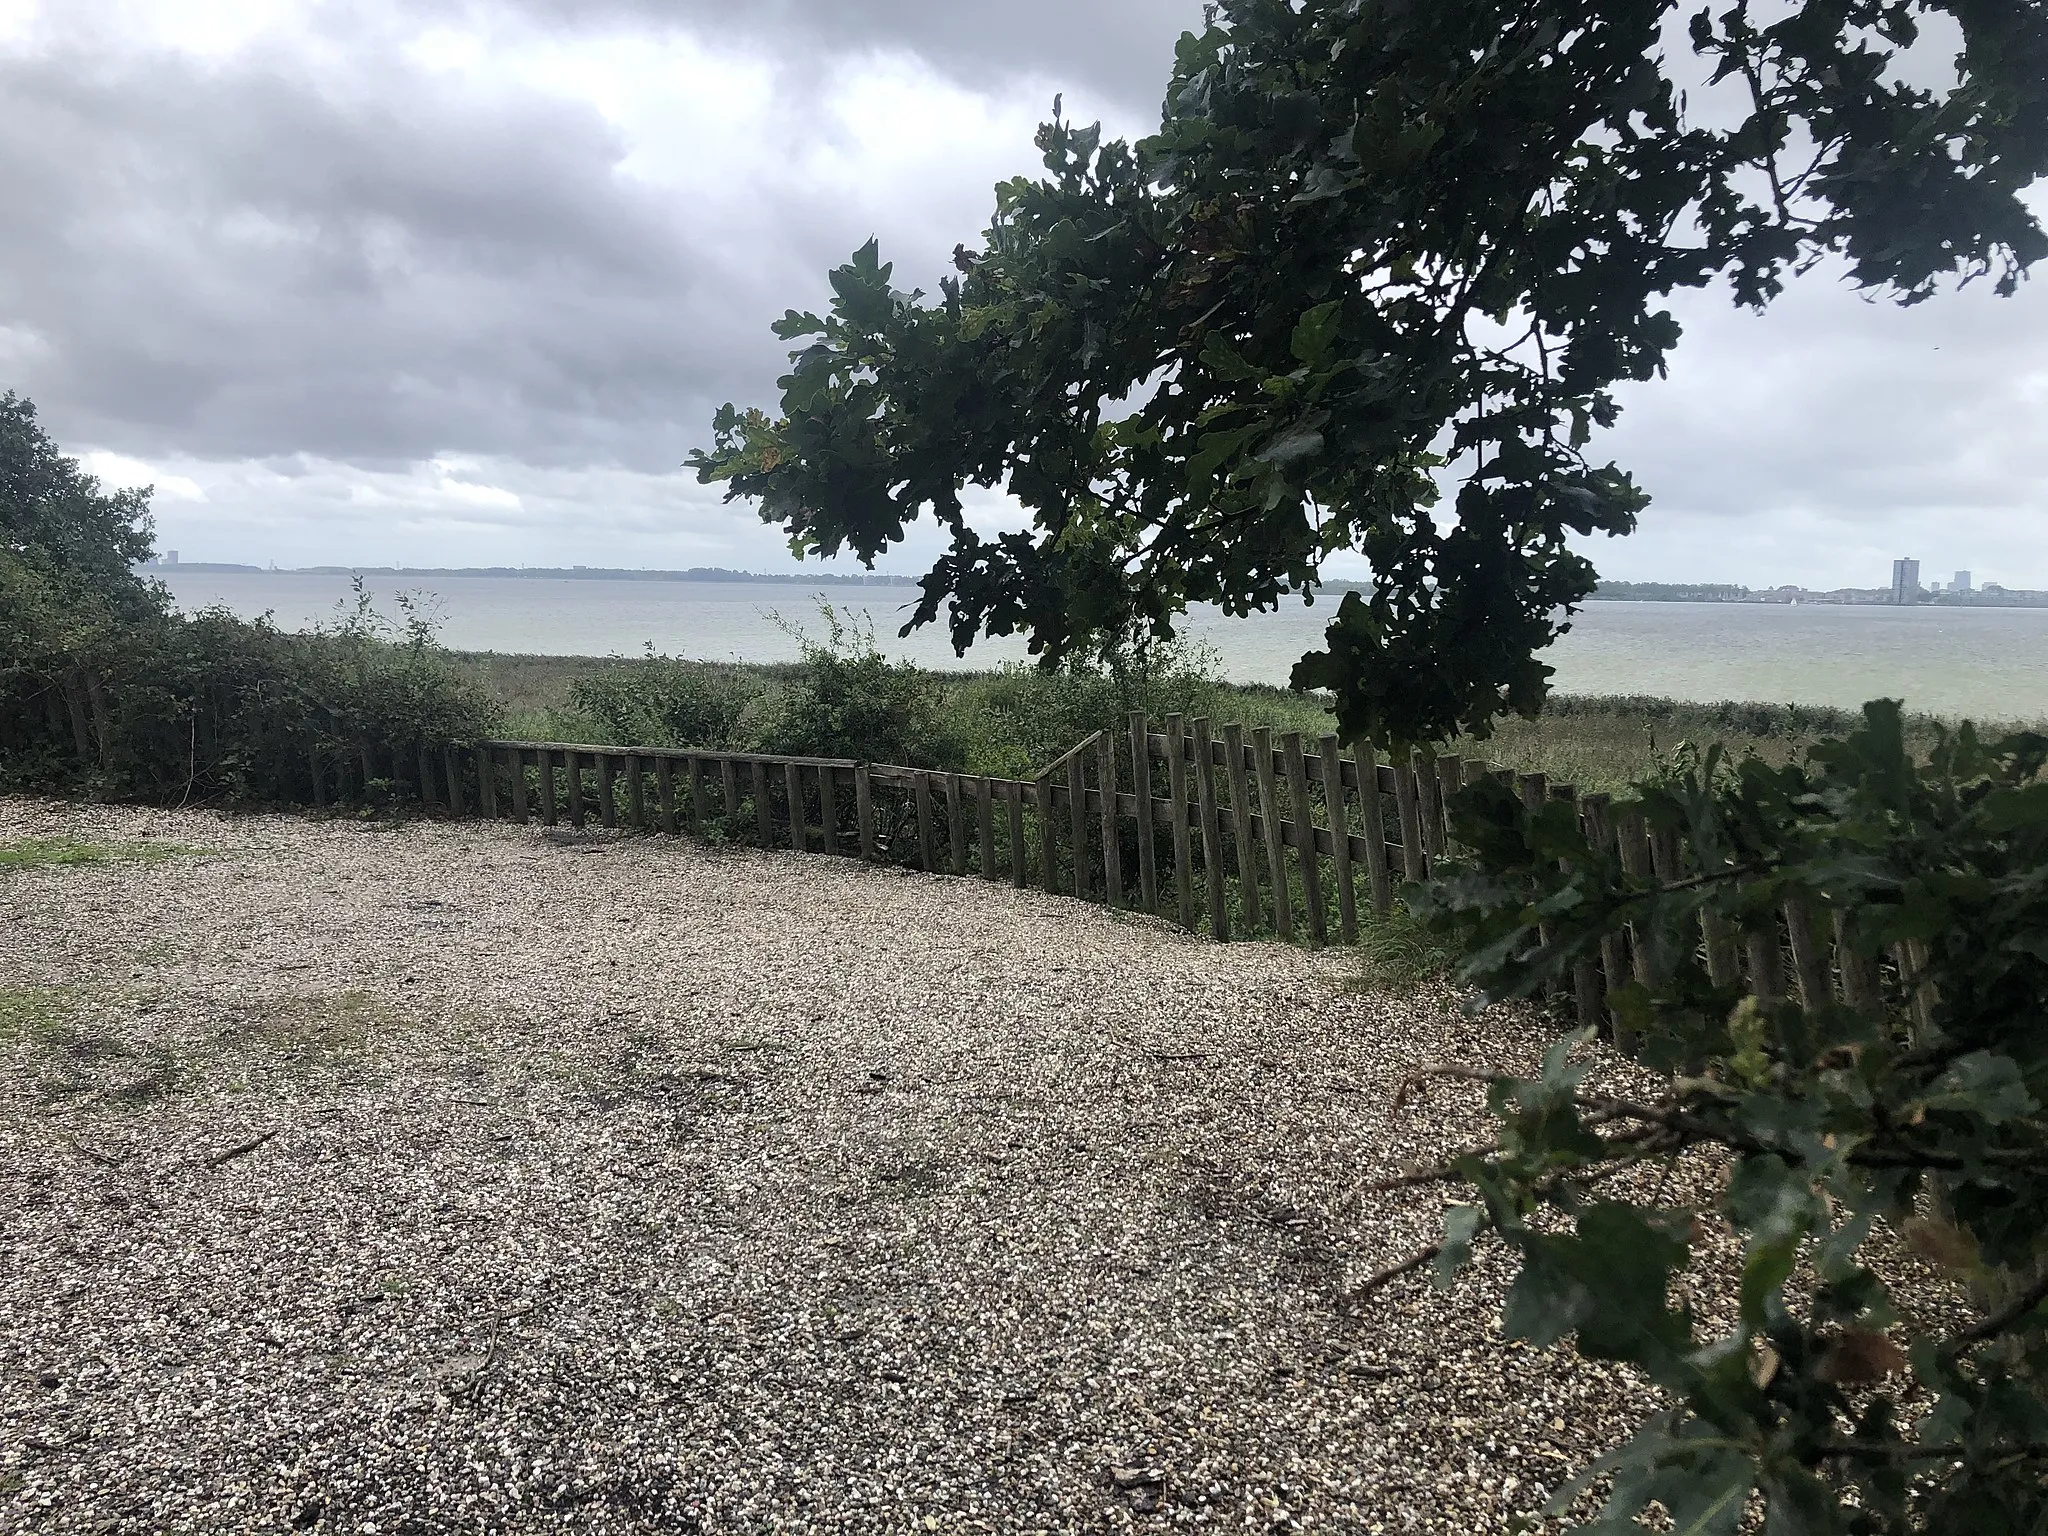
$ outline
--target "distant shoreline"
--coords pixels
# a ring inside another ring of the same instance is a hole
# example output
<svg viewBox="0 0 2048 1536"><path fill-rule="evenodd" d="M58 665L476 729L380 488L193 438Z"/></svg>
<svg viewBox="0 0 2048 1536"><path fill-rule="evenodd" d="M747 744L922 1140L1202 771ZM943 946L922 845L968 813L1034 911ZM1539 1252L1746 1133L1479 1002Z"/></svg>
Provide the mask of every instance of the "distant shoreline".
<svg viewBox="0 0 2048 1536"><path fill-rule="evenodd" d="M241 563L209 562L151 563L137 567L146 574L306 575L393 578L478 578L752 584L847 588L897 588L918 586L919 578L887 573L759 573L717 568L664 570L594 567L388 567L328 565L296 568L273 568ZM1585 600L1761 606L1899 606L1884 589L1840 589L1816 591L1792 587L1753 589L1737 586L1605 582ZM1992 588L1961 592L1923 592L1911 606L1925 608L2048 608L2048 591ZM1320 590L1334 593L1366 589L1356 581L1338 579L1322 583Z"/></svg>
<svg viewBox="0 0 2048 1536"><path fill-rule="evenodd" d="M514 567L430 568L354 566L325 566L282 568L223 562L150 563L137 568L154 576L173 573L406 577L445 577L550 579L854 586L915 586L918 578L882 573L843 574L827 573L758 573L716 568L692 568L684 570L652 570L574 566L566 568Z"/></svg>

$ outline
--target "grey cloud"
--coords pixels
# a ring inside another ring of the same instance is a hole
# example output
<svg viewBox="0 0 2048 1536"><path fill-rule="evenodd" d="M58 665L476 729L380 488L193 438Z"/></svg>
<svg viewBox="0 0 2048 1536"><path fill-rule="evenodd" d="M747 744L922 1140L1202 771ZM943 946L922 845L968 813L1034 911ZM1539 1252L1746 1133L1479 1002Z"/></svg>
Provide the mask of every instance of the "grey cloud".
<svg viewBox="0 0 2048 1536"><path fill-rule="evenodd" d="M765 207L788 223L737 267L686 200L614 174L627 148L594 110L512 86L488 91L415 69L389 53L359 55L340 79L273 52L210 68L169 54L108 64L73 53L0 59L0 200L31 215L0 224L0 324L37 337L11 371L62 434L133 453L176 452L226 458L302 452L387 464L447 450L514 453L534 460L674 465L701 435L713 399L765 389L779 360L759 344L772 292L821 267L825 248L806 234L803 209Z"/></svg>
<svg viewBox="0 0 2048 1536"><path fill-rule="evenodd" d="M1071 107L1085 115L1111 114L1149 124L1157 120L1179 35L1202 24L1201 0L803 0L515 0L530 14L567 26L588 27L596 16L626 17L648 26L675 25L763 50L786 65L881 48L911 52L970 88L987 89L1026 76L1068 93Z"/></svg>

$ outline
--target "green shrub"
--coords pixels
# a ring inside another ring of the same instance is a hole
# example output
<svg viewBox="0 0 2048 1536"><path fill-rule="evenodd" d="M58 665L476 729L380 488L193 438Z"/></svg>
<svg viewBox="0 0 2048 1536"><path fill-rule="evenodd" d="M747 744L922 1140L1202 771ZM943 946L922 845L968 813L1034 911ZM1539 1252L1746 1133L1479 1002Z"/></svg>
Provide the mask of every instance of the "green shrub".
<svg viewBox="0 0 2048 1536"><path fill-rule="evenodd" d="M856 759L926 768L959 769L966 763L966 741L937 675L913 665L889 660L876 646L871 624L821 604L819 611L828 631L823 643L793 629L802 646L802 660L783 675L778 688L762 701L757 737L760 750L784 754Z"/></svg>
<svg viewBox="0 0 2048 1536"><path fill-rule="evenodd" d="M650 644L647 655L632 663L576 678L571 689L572 708L579 720L595 728L587 733L615 744L699 747L733 751L750 749L756 741L770 684L759 668L682 660L656 655Z"/></svg>

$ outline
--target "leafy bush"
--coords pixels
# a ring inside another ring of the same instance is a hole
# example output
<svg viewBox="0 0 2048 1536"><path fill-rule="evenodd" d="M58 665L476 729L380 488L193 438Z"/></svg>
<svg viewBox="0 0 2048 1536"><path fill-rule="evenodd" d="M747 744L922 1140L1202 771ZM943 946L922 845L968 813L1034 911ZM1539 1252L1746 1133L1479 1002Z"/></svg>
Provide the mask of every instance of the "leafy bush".
<svg viewBox="0 0 2048 1536"><path fill-rule="evenodd" d="M1437 1261L1446 1282L1489 1230L1521 1258L1504 1317L1509 1332L1545 1345L1575 1334L1582 1355L1635 1364L1668 1402L1606 1466L1614 1483L1598 1532L1630 1531L1653 1502L1683 1531L1732 1536L1762 1502L1770 1532L2007 1534L2048 1522L2048 1116L2048 736L2021 732L1987 743L1965 724L1916 761L1895 703L1876 702L1855 730L1783 766L1691 753L1614 808L1690 845L1692 868L1669 886L1623 869L1612 852L1589 846L1569 805L1530 809L1495 781L1471 785L1454 802L1455 827L1474 858L1412 899L1431 926L1465 952L1464 972L1492 998L1527 997L1626 932L1648 960L1649 979L1619 989L1618 1021L1640 1035L1643 1064L1665 1074L1658 1094L1595 1092L1575 1036L1559 1044L1531 1080L1450 1065L1446 1075L1487 1080L1500 1141L1438 1172L1476 1185L1481 1202L1451 1208ZM1777 914L1789 902L1843 923L1845 1001L1749 995L1739 982L1717 982L1699 952L1703 917L1778 944ZM1743 1251L1732 1328L1712 1338L1673 1282L1695 1266L1702 1217L1735 1233ZM1605 1175L1635 1164L1671 1165L1705 1147L1727 1161L1708 1212L1594 1188ZM1913 1316L1895 1302L1877 1251L1890 1231L1957 1282L1960 1323Z"/></svg>
<svg viewBox="0 0 2048 1536"><path fill-rule="evenodd" d="M964 766L966 747L934 674L910 664L890 661L876 646L872 626L821 603L819 611L828 631L823 643L798 630L803 660L786 672L777 691L764 700L758 738L761 750L784 754L859 759L917 767L955 769Z"/></svg>
<svg viewBox="0 0 2048 1536"><path fill-rule="evenodd" d="M769 684L759 669L728 664L682 661L657 655L650 644L647 655L631 664L578 677L571 688L572 708L596 729L591 734L619 744L747 750L754 745Z"/></svg>

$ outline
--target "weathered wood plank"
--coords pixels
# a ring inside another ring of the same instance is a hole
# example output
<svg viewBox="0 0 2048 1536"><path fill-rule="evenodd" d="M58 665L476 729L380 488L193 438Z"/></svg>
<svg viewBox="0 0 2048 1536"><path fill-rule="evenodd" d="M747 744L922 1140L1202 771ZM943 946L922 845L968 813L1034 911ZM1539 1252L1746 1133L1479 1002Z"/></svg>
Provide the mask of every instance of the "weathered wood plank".
<svg viewBox="0 0 2048 1536"><path fill-rule="evenodd" d="M1069 754L1066 764L1070 847L1072 851L1070 882L1071 895L1086 900L1091 894L1091 881L1085 773L1086 753L1076 750Z"/></svg>
<svg viewBox="0 0 2048 1536"><path fill-rule="evenodd" d="M656 777L656 790L661 832L672 837L678 835L679 826L673 772L673 760L664 754L655 759ZM696 798L694 781L690 786L693 805Z"/></svg>
<svg viewBox="0 0 2048 1536"><path fill-rule="evenodd" d="M792 851L807 852L806 821L800 769L796 763L784 763L784 787L788 810L789 827L788 832L789 845Z"/></svg>
<svg viewBox="0 0 2048 1536"><path fill-rule="evenodd" d="M978 776L975 781L975 799L979 868L982 878L990 880L998 879L994 849L993 788L988 776Z"/></svg>
<svg viewBox="0 0 2048 1536"><path fill-rule="evenodd" d="M1254 818L1248 781L1242 727L1235 723L1224 726L1223 751L1230 805L1228 816L1235 846L1236 872L1247 934L1256 934L1263 922L1259 890L1260 876L1253 833Z"/></svg>
<svg viewBox="0 0 2048 1536"><path fill-rule="evenodd" d="M967 862L968 841L962 776L956 772L949 772L943 781L946 806L950 872L956 876L963 876L968 873Z"/></svg>
<svg viewBox="0 0 2048 1536"><path fill-rule="evenodd" d="M459 817L466 813L462 765L453 745L446 745L442 752L442 767L447 789L448 802L452 814ZM515 775L515 810L519 821L523 823L528 819L524 813L523 774L519 767L516 752L513 756Z"/></svg>
<svg viewBox="0 0 2048 1536"><path fill-rule="evenodd" d="M1363 830L1367 845L1366 858L1371 896L1375 911L1384 918L1391 912L1392 892L1381 785L1381 770L1373 743L1363 739L1355 746L1357 757L1355 781L1359 789Z"/></svg>
<svg viewBox="0 0 2048 1536"><path fill-rule="evenodd" d="M587 825L587 810L584 796L582 754L567 751L563 754L569 814L572 826L581 829Z"/></svg>
<svg viewBox="0 0 2048 1536"><path fill-rule="evenodd" d="M721 787L721 816L726 825L727 836L736 836L741 800L737 780L737 764L729 757L720 757L718 761Z"/></svg>
<svg viewBox="0 0 2048 1536"><path fill-rule="evenodd" d="M1464 763L1454 755L1437 758L1437 793L1440 812L1441 835L1444 846L1448 847L1453 840L1452 818L1450 809L1451 801L1464 784Z"/></svg>
<svg viewBox="0 0 2048 1536"><path fill-rule="evenodd" d="M629 754L625 761L628 811L631 824L634 830L647 831L646 800L641 755Z"/></svg>
<svg viewBox="0 0 2048 1536"><path fill-rule="evenodd" d="M1818 939L1811 905L1805 898L1794 897L1785 902L1783 911L1801 1003L1807 1010L1814 1010L1832 1001L1831 980L1825 952Z"/></svg>
<svg viewBox="0 0 2048 1536"><path fill-rule="evenodd" d="M1744 942L1748 963L1751 991L1763 1002L1779 1001L1785 994L1781 944L1776 917L1774 913L1767 921L1767 926L1744 933Z"/></svg>
<svg viewBox="0 0 2048 1536"><path fill-rule="evenodd" d="M1867 1017L1882 1017L1884 1006L1879 967L1874 957L1861 951L1854 942L1855 935L1846 913L1838 908L1833 915L1836 950L1844 1001L1850 1008Z"/></svg>
<svg viewBox="0 0 2048 1536"><path fill-rule="evenodd" d="M531 820L530 794L526 772L526 755L520 748L507 749L506 757L510 773L512 813L516 824L527 825ZM459 776L451 777L451 787L456 797L455 803L459 815L461 806Z"/></svg>
<svg viewBox="0 0 2048 1536"><path fill-rule="evenodd" d="M1603 935L1600 941L1601 969L1604 982L1605 1030L1624 1054L1633 1054L1636 1044L1631 1033L1622 1027L1612 999L1629 981L1626 940L1620 931ZM1603 793L1591 793L1582 798L1583 819L1589 843L1596 852L1605 853L1619 850L1611 808L1611 797Z"/></svg>
<svg viewBox="0 0 2048 1536"><path fill-rule="evenodd" d="M1605 1007L1599 969L1589 958L1574 962L1572 970L1575 1010L1581 1026L1599 1027L1604 1019ZM1579 797L1575 785L1557 784L1549 787L1549 798L1553 801L1571 806L1576 816L1580 811Z"/></svg>
<svg viewBox="0 0 2048 1536"><path fill-rule="evenodd" d="M607 753L594 754L597 773L598 806L602 823L606 828L616 828L619 822L614 780L615 766L613 757Z"/></svg>
<svg viewBox="0 0 2048 1536"><path fill-rule="evenodd" d="M1410 881L1420 881L1428 878L1428 866L1417 778L1412 763L1394 763L1394 787L1400 831L1404 875Z"/></svg>
<svg viewBox="0 0 2048 1536"><path fill-rule="evenodd" d="M1518 774L1516 779L1517 789L1525 810L1533 814L1540 811L1548 798L1547 775L1539 773ZM1547 949L1555 940L1555 926L1546 921L1539 924L1539 940ZM1555 993L1555 985L1545 984L1545 991ZM1404 838L1408 835L1404 821Z"/></svg>
<svg viewBox="0 0 2048 1536"><path fill-rule="evenodd" d="M1184 929L1193 930L1195 922L1192 877L1192 855L1187 800L1186 765L1186 742L1182 716L1170 713L1166 723L1166 750L1169 785L1169 830L1173 847L1175 888L1178 907L1178 921Z"/></svg>
<svg viewBox="0 0 2048 1536"><path fill-rule="evenodd" d="M1410 763L1423 835L1423 847L1427 857L1433 861L1444 853L1444 829L1438 779L1431 758L1419 748L1411 753Z"/></svg>
<svg viewBox="0 0 2048 1536"><path fill-rule="evenodd" d="M692 837L701 839L704 835L703 800L704 770L702 757L691 753L684 760L684 787L688 804L687 815L687 826Z"/></svg>
<svg viewBox="0 0 2048 1536"><path fill-rule="evenodd" d="M1339 931L1342 942L1348 945L1356 943L1358 934L1355 890L1348 816L1339 744L1335 735L1322 738L1320 758L1327 816L1332 836L1333 861L1339 908Z"/></svg>
<svg viewBox="0 0 2048 1536"><path fill-rule="evenodd" d="M1038 776L1034 783L1034 797L1041 835L1042 887L1049 894L1059 895L1057 842L1058 838L1056 811L1052 777L1048 774Z"/></svg>
<svg viewBox="0 0 2048 1536"><path fill-rule="evenodd" d="M1653 876L1653 862L1648 829L1640 813L1633 812L1620 818L1617 827L1619 855L1623 870L1629 876L1647 879ZM1648 947L1643 942L1640 930L1631 924L1629 935L1631 969L1634 980L1647 987L1657 980Z"/></svg>
<svg viewBox="0 0 2048 1536"><path fill-rule="evenodd" d="M555 753L547 749L537 749L542 815L544 824L551 827L558 823L559 809Z"/></svg>
<svg viewBox="0 0 2048 1536"><path fill-rule="evenodd" d="M1308 777L1300 732L1288 732L1282 737L1297 858L1302 880L1309 935L1312 942L1319 945L1327 942L1326 911Z"/></svg>
<svg viewBox="0 0 2048 1536"><path fill-rule="evenodd" d="M1023 785L1015 781L1005 781L1002 787L1005 801L1009 840L1010 874L1013 887L1022 888L1028 883L1028 865L1023 808Z"/></svg>
<svg viewBox="0 0 2048 1536"><path fill-rule="evenodd" d="M1224 844L1219 820L1210 721L1205 717L1198 717L1192 722L1197 800L1211 935L1217 942L1228 942L1231 936L1227 897Z"/></svg>
<svg viewBox="0 0 2048 1536"><path fill-rule="evenodd" d="M496 775L493 768L489 747L480 744L476 750L476 754L479 782L479 807L483 818L494 820L498 818L498 805L496 791Z"/></svg>
<svg viewBox="0 0 2048 1536"><path fill-rule="evenodd" d="M1099 788L1100 833L1102 845L1105 900L1112 909L1122 909L1125 903L1121 857L1120 830L1117 817L1117 790L1118 774L1115 736L1108 732L1097 732L1097 773Z"/></svg>
<svg viewBox="0 0 2048 1536"><path fill-rule="evenodd" d="M428 748L422 739L416 745L416 771L418 799L424 808L438 803L433 790L433 770Z"/></svg>
<svg viewBox="0 0 2048 1536"><path fill-rule="evenodd" d="M929 773L919 772L914 780L913 793L918 830L921 868L928 872L939 873L933 814L933 800Z"/></svg>
<svg viewBox="0 0 2048 1536"><path fill-rule="evenodd" d="M1285 858L1282 823L1279 815L1277 777L1270 728L1260 727L1253 731L1253 764L1261 813L1260 832L1265 848L1276 931L1284 941L1293 939L1293 905Z"/></svg>
<svg viewBox="0 0 2048 1536"><path fill-rule="evenodd" d="M857 831L861 859L872 862L877 858L876 832L871 778L868 765L862 762L854 769Z"/></svg>
<svg viewBox="0 0 2048 1536"><path fill-rule="evenodd" d="M1133 759L1140 893L1143 912L1156 915L1158 908L1154 806L1152 786L1150 737L1144 713L1133 713L1130 717L1131 748Z"/></svg>
<svg viewBox="0 0 2048 1536"><path fill-rule="evenodd" d="M769 783L766 763L755 759L749 763L758 844L765 848L773 845L772 807L769 792Z"/></svg>

